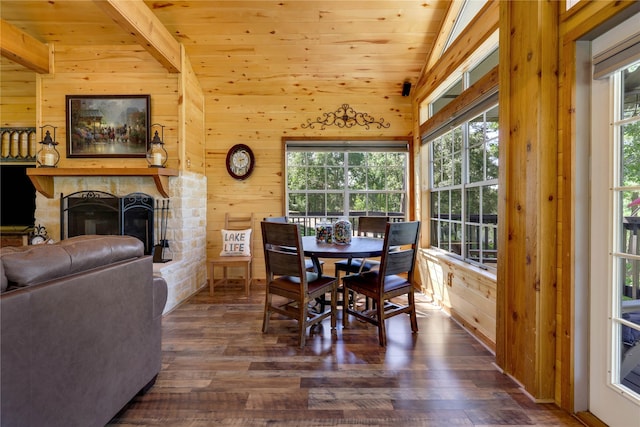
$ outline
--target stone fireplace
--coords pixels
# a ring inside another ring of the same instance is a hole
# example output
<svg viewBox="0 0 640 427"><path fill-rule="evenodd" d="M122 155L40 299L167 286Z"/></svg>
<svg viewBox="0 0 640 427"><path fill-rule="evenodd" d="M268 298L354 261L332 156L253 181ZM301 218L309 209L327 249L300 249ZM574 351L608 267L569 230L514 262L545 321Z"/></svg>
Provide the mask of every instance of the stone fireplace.
<svg viewBox="0 0 640 427"><path fill-rule="evenodd" d="M171 205L166 223L166 237L171 248L173 261L165 263L154 263L154 274L164 277L169 286L169 294L165 312L170 311L181 302L206 285L206 176L187 172L181 172L179 176L169 177L168 193ZM50 198L38 193L36 199L35 223L46 227L48 234L56 240L61 236L65 220L61 216L61 206L64 197L81 192L103 192L113 195L117 198L132 194L143 194L155 200L162 200L166 198L158 189L153 179L143 176L54 176L54 196ZM138 212L137 223L149 221L149 217ZM86 218L82 221L90 227L102 227L96 222L85 222Z"/></svg>

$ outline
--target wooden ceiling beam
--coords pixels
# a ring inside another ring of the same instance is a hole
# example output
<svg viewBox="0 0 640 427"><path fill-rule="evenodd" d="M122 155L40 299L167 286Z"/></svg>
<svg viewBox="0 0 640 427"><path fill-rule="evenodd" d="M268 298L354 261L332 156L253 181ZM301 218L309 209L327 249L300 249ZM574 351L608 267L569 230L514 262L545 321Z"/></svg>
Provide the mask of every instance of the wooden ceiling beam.
<svg viewBox="0 0 640 427"><path fill-rule="evenodd" d="M469 55L471 55L497 32L499 24L499 0L488 0L483 7L432 67L428 69L423 69L417 84L419 95L416 95L419 103L423 100L425 95L429 94L441 84L459 67L468 60Z"/></svg>
<svg viewBox="0 0 640 427"><path fill-rule="evenodd" d="M453 1L449 3L445 18L442 22L438 35L429 54L428 59L423 68L421 75L425 74L438 60L444 51L447 42L453 29L464 4L463 0L458 2Z"/></svg>
<svg viewBox="0 0 640 427"><path fill-rule="evenodd" d="M49 47L13 25L2 19L0 22L1 29L0 46L1 55L29 69L41 74L48 74L50 62L49 59Z"/></svg>
<svg viewBox="0 0 640 427"><path fill-rule="evenodd" d="M180 45L161 22L146 5L142 0L135 1L127 0L94 0L95 4L118 25L135 37L139 44L145 48L156 60L170 72L177 73L181 71L181 53Z"/></svg>

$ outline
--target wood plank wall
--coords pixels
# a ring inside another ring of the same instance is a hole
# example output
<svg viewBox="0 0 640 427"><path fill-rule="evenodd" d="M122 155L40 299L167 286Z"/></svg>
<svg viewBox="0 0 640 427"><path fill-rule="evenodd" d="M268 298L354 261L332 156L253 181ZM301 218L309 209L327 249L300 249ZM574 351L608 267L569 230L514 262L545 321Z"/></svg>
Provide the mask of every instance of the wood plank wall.
<svg viewBox="0 0 640 427"><path fill-rule="evenodd" d="M282 95L261 95L263 82L255 82L255 88L247 88L248 93L242 96L221 92L221 86L205 86L206 112L206 174L208 179L207 246L209 258L221 251L220 231L223 227L225 212L253 212L255 216L254 246L256 254L254 266L254 277L265 278L259 223L264 217L284 215L284 190L283 163L284 155L282 136L347 138L352 137L406 136L411 134L413 120L410 99L397 94L382 93L372 85L370 91L357 92L346 90L340 82L351 77L344 75L341 79L315 82L317 89L309 93L296 87L293 83L278 90ZM366 112L376 119L382 119L390 124L389 129L366 128L358 126L348 129L334 127L307 129L300 127L309 119L313 120L325 113L334 112L345 102L359 112ZM238 143L247 144L252 148L256 158L256 166L251 176L243 181L234 180L228 174L224 165L228 148Z"/></svg>
<svg viewBox="0 0 640 427"><path fill-rule="evenodd" d="M147 167L146 158L108 158L90 159L66 158L66 122L65 95L76 95L151 94L151 123L159 123L165 125L164 133L165 147L168 153L168 167L179 168L178 127L178 107L180 99L178 92L178 74L170 74L143 49L138 46L127 45L123 46L56 46L54 55L55 59L55 74L38 75L37 84L41 101L38 107L37 122L57 126L58 149L61 154L59 167L86 167L99 168L122 167Z"/></svg>
<svg viewBox="0 0 640 427"><path fill-rule="evenodd" d="M179 153L180 169L200 174L205 174L205 117L204 113L205 107L205 100L201 85L193 70L190 60L182 47L182 71L179 80L179 110L178 119L180 126L178 149Z"/></svg>
<svg viewBox="0 0 640 427"><path fill-rule="evenodd" d="M36 73L4 57L0 57L0 91L1 95L0 106L0 123L2 127L36 127ZM38 139L40 135L38 131Z"/></svg>
<svg viewBox="0 0 640 427"><path fill-rule="evenodd" d="M500 173L499 182L501 193L499 212L500 222L498 280L497 364L522 383L527 392L539 401L554 401L555 370L554 369L556 321L556 195L558 175L556 170L557 136L557 43L558 2L500 2Z"/></svg>
<svg viewBox="0 0 640 427"><path fill-rule="evenodd" d="M421 284L423 292L431 296L437 304L441 306L444 311L449 314L491 350L495 353L496 333L496 282L494 274L482 269L472 266L433 249L421 249L418 258L418 264L422 278Z"/></svg>

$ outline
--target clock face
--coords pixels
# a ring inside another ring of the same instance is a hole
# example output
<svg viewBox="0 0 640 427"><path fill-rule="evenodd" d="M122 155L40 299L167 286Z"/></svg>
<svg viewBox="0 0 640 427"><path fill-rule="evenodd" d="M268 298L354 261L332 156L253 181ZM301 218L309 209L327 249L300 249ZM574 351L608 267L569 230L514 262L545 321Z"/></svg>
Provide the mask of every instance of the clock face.
<svg viewBox="0 0 640 427"><path fill-rule="evenodd" d="M42 236L36 235L38 236L34 236L31 240L31 244L34 245L41 244L45 242L45 240Z"/></svg>
<svg viewBox="0 0 640 427"><path fill-rule="evenodd" d="M242 144L239 144L232 147L227 154L226 163L227 171L233 178L242 180L247 178L251 173L253 169L255 160L252 150L246 145Z"/></svg>

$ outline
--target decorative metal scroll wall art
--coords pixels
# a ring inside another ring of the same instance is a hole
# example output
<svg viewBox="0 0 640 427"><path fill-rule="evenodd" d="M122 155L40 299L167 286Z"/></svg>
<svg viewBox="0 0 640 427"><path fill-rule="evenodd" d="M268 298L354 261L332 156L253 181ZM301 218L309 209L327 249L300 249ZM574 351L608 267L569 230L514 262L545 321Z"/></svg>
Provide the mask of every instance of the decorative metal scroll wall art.
<svg viewBox="0 0 640 427"><path fill-rule="evenodd" d="M377 126L378 129L390 127L390 123L386 123L383 118L376 120L367 113L357 112L347 104L344 104L334 112L324 113L322 117L318 117L315 122L307 118L307 124L303 123L300 127L314 129L314 125L320 125L320 129L322 130L329 126L336 126L340 128L350 128L354 126L362 126L368 129L373 125Z"/></svg>

